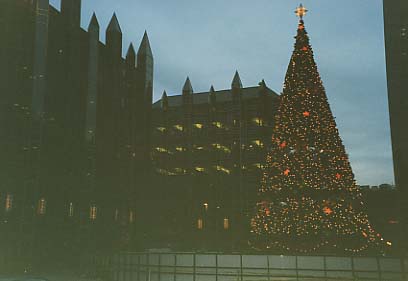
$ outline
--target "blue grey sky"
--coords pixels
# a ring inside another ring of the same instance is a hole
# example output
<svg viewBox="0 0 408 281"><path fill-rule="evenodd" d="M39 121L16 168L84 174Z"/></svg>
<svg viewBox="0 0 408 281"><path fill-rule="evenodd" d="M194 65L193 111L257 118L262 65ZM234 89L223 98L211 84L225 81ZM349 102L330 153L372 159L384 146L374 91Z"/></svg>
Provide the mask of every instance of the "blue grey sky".
<svg viewBox="0 0 408 281"><path fill-rule="evenodd" d="M97 14L102 32L106 27L112 15L116 11L123 33L125 51L131 41L138 47L144 31L148 32L155 60L154 100L159 99L164 89L171 95L180 93L184 81L189 75L195 92L207 91L212 83L216 89L229 89L235 69L239 71L244 86L255 86L262 78L276 92L281 93L285 74L292 51L298 21L294 12L300 0L167 0L82 0L82 27L87 27L93 11ZM341 135L349 155L358 184L375 185L394 182L393 175L388 113L383 30L382 0L306 0L302 2L310 11L305 18L305 24L310 37L316 60ZM59 9L59 0L50 0L51 4ZM101 41L105 40L104 35L101 31Z"/></svg>

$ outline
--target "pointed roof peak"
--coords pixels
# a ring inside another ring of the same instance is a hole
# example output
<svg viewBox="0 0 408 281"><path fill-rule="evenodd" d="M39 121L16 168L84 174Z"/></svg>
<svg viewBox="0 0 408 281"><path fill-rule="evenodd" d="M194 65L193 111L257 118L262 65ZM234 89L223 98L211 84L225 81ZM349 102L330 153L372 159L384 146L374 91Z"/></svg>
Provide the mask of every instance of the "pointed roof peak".
<svg viewBox="0 0 408 281"><path fill-rule="evenodd" d="M216 103L216 96L215 91L213 86L212 84L209 91L208 102L213 105Z"/></svg>
<svg viewBox="0 0 408 281"><path fill-rule="evenodd" d="M107 31L108 32L115 32L122 33L119 23L117 18L116 13L113 13L113 15L108 26Z"/></svg>
<svg viewBox="0 0 408 281"><path fill-rule="evenodd" d="M240 77L238 71L236 71L231 85L233 89L234 88L242 88L242 85Z"/></svg>
<svg viewBox="0 0 408 281"><path fill-rule="evenodd" d="M148 36L147 31L145 30L140 46L138 50L138 56L144 55L147 56L152 56L152 53Z"/></svg>
<svg viewBox="0 0 408 281"><path fill-rule="evenodd" d="M183 87L183 94L186 93L193 93L193 90L190 79L189 78L188 76Z"/></svg>
<svg viewBox="0 0 408 281"><path fill-rule="evenodd" d="M93 12L93 14L91 18L90 22L88 26L88 30L96 28L99 29L99 23L95 12Z"/></svg>
<svg viewBox="0 0 408 281"><path fill-rule="evenodd" d="M135 50L133 44L134 43L130 43L130 45L129 45L126 57L133 56L135 57L135 53L136 55Z"/></svg>
<svg viewBox="0 0 408 281"><path fill-rule="evenodd" d="M164 90L162 95L162 99L165 98L167 98L167 95L166 90Z"/></svg>
<svg viewBox="0 0 408 281"><path fill-rule="evenodd" d="M263 78L258 84L260 87L267 87L265 82Z"/></svg>

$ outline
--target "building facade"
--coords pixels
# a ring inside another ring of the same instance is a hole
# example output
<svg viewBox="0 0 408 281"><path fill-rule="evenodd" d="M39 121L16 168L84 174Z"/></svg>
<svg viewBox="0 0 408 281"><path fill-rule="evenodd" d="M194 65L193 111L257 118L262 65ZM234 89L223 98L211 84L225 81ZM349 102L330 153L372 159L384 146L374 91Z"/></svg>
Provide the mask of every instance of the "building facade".
<svg viewBox="0 0 408 281"><path fill-rule="evenodd" d="M129 246L137 203L138 194L144 194L138 187L143 187L149 160L148 147L153 80L153 58L147 33L143 37L138 53L130 44L126 57L122 58L122 33L117 19L114 14L106 31L106 43L99 42L100 27L94 14L86 31L80 28L81 0L61 0L61 12L49 5L49 0L7 0L0 3L0 61L0 132L0 171L1 233L1 251L33 252L38 256L50 256L53 251L94 248L105 244L107 249Z"/></svg>
<svg viewBox="0 0 408 281"><path fill-rule="evenodd" d="M396 187L401 191L401 219L405 225L405 229L401 236L408 237L408 139L408 132L406 128L406 123L408 119L408 96L406 84L408 73L408 5L407 1L401 0L383 0L384 16L384 21L387 79L389 108L390 116L392 146ZM408 240L406 244L406 249L408 249Z"/></svg>
<svg viewBox="0 0 408 281"><path fill-rule="evenodd" d="M174 243L185 233L185 241L192 239L199 242L191 244L207 248L220 249L222 244L226 247L237 247L248 232L248 216L254 206L267 150L271 141L271 136L274 125L274 117L279 101L279 96L262 82L256 87L243 88L237 71L232 82L231 89L216 91L212 86L208 92L194 93L190 80L187 78L181 94L168 96L165 91L161 99L153 104L152 117L152 160L155 176L155 184L163 198L162 206L166 206L159 225L175 233Z"/></svg>

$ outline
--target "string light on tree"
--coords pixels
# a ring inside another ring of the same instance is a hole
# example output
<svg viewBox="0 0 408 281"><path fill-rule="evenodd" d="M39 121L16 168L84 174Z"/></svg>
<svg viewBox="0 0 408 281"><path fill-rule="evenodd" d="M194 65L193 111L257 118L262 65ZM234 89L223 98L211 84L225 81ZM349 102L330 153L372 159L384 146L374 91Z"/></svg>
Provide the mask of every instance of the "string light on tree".
<svg viewBox="0 0 408 281"><path fill-rule="evenodd" d="M314 58L308 35L305 29L303 18L308 10L300 4L295 13L300 18L293 52L287 72L280 104L276 117L271 149L268 156L259 192L259 202L256 206L251 223L251 238L249 242L253 248L291 254L334 251L344 253L358 253L363 251L380 249L382 238L371 226L365 212L361 194L356 185L351 167L328 102L327 97Z"/></svg>

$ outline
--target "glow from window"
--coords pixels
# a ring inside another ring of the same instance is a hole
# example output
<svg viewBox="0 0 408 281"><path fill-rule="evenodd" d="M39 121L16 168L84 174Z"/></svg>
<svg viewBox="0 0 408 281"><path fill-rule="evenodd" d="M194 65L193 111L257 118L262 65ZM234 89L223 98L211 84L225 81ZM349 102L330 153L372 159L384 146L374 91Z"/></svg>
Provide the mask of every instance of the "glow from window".
<svg viewBox="0 0 408 281"><path fill-rule="evenodd" d="M212 124L218 128L222 128L225 126L220 122L216 121L215 120Z"/></svg>
<svg viewBox="0 0 408 281"><path fill-rule="evenodd" d="M131 210L130 209L129 216L129 222L131 225L134 221L134 212Z"/></svg>
<svg viewBox="0 0 408 281"><path fill-rule="evenodd" d="M168 151L168 150L162 147L156 147L155 150L162 153L167 153Z"/></svg>
<svg viewBox="0 0 408 281"><path fill-rule="evenodd" d="M197 221L197 229L202 230L203 228L203 221L200 217Z"/></svg>
<svg viewBox="0 0 408 281"><path fill-rule="evenodd" d="M45 198L41 198L40 200L39 198L37 209L37 214L40 215L45 215L46 213L46 202Z"/></svg>
<svg viewBox="0 0 408 281"><path fill-rule="evenodd" d="M230 170L227 169L222 166L218 165L213 167L218 171L221 171L227 174L230 174Z"/></svg>
<svg viewBox="0 0 408 281"><path fill-rule="evenodd" d="M68 215L69 217L73 217L74 215L74 206L73 202L70 202L69 204L68 211Z"/></svg>
<svg viewBox="0 0 408 281"><path fill-rule="evenodd" d="M228 218L224 218L223 223L224 230L228 230L229 228L229 219Z"/></svg>
<svg viewBox="0 0 408 281"><path fill-rule="evenodd" d="M195 146L193 147L197 150L204 150L204 147L202 146L193 145Z"/></svg>
<svg viewBox="0 0 408 281"><path fill-rule="evenodd" d="M89 216L90 220L96 220L97 216L97 206L95 205L91 205L90 208Z"/></svg>
<svg viewBox="0 0 408 281"><path fill-rule="evenodd" d="M201 167L195 167L195 170L198 172L204 172L205 170L205 168Z"/></svg>
<svg viewBox="0 0 408 281"><path fill-rule="evenodd" d="M173 126L176 130L180 131L183 131L183 126L181 125L177 125L179 124Z"/></svg>
<svg viewBox="0 0 408 281"><path fill-rule="evenodd" d="M184 147L176 147L176 151L181 152L186 151L186 148Z"/></svg>
<svg viewBox="0 0 408 281"><path fill-rule="evenodd" d="M209 204L208 203L204 203L203 205L206 212L208 210Z"/></svg>
<svg viewBox="0 0 408 281"><path fill-rule="evenodd" d="M176 174L183 175L187 173L187 170L182 168L176 168L174 169L175 173Z"/></svg>
<svg viewBox="0 0 408 281"><path fill-rule="evenodd" d="M9 193L6 195L5 206L5 211L8 212L12 210L13 206L13 195Z"/></svg>
<svg viewBox="0 0 408 281"><path fill-rule="evenodd" d="M222 151L225 153L231 153L231 149L230 149L227 147L218 143L216 143L212 144L213 147Z"/></svg>
<svg viewBox="0 0 408 281"><path fill-rule="evenodd" d="M159 174L167 176L172 176L177 175L177 174L168 170L163 169L159 168L158 169L157 167L156 172Z"/></svg>
<svg viewBox="0 0 408 281"><path fill-rule="evenodd" d="M198 129L202 129L203 128L203 124L197 123L193 125L195 126L194 127Z"/></svg>
<svg viewBox="0 0 408 281"><path fill-rule="evenodd" d="M263 142L259 140L253 140L252 143L257 146L259 147L263 147Z"/></svg>
<svg viewBox="0 0 408 281"><path fill-rule="evenodd" d="M260 118L256 117L251 120L255 123L255 124L259 126L263 126L263 120Z"/></svg>
<svg viewBox="0 0 408 281"><path fill-rule="evenodd" d="M162 132L162 133L166 131L166 128L164 127L157 127L156 129L161 132Z"/></svg>
<svg viewBox="0 0 408 281"><path fill-rule="evenodd" d="M252 165L255 167L261 169L263 168L263 165L259 163L256 163Z"/></svg>

